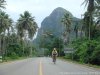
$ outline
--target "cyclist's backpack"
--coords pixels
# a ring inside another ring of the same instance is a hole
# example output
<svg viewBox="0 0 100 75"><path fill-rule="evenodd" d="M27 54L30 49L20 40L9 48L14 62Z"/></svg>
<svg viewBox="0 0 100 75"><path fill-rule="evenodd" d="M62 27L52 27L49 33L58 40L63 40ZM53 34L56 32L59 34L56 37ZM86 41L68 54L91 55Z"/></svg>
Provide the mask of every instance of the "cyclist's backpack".
<svg viewBox="0 0 100 75"><path fill-rule="evenodd" d="M53 55L57 55L57 53L55 52L53 52Z"/></svg>

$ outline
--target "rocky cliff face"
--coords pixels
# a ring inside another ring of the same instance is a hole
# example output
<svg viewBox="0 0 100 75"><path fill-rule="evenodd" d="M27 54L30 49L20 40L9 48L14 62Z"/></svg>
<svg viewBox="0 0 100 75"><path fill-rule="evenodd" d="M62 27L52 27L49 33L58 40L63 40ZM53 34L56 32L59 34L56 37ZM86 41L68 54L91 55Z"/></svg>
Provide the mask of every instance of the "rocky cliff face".
<svg viewBox="0 0 100 75"><path fill-rule="evenodd" d="M53 35L57 37L61 37L63 32L64 32L64 26L62 22L61 21L65 13L69 14L72 19L72 30L71 35L72 33L71 37L74 38L75 36L75 34L73 30L74 26L81 20L75 17L68 11L63 8L59 7L55 9L54 9L52 13L42 21L41 26L42 27L38 30L37 37L34 41L36 43L38 43L41 38L42 38L45 33L48 33Z"/></svg>

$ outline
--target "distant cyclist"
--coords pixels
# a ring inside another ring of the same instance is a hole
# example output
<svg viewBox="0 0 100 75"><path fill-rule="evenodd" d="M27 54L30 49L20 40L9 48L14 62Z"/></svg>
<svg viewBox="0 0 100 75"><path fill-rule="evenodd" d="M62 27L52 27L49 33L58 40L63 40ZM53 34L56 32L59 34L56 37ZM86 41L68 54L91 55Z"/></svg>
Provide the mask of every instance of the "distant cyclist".
<svg viewBox="0 0 100 75"><path fill-rule="evenodd" d="M52 57L54 64L56 63L56 59L58 55L58 53L55 47L52 52Z"/></svg>

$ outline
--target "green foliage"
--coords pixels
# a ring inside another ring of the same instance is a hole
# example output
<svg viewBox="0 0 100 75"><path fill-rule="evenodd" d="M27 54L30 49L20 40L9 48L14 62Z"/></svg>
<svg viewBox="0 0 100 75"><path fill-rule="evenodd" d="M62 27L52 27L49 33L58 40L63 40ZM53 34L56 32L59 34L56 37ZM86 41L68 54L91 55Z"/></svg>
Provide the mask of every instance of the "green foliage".
<svg viewBox="0 0 100 75"><path fill-rule="evenodd" d="M44 39L42 39L39 47L42 48L46 48L47 49L45 53L45 55L51 55L53 48L57 48L57 50L60 56L64 55L64 52L62 50L63 46L63 42L62 39L55 36L51 37L47 37Z"/></svg>
<svg viewBox="0 0 100 75"><path fill-rule="evenodd" d="M96 40L92 40L90 41L85 39L83 40L78 40L73 42L73 46L75 50L74 56L74 60L76 60L84 63L88 63L100 65L100 54L99 56L100 50L100 43Z"/></svg>
<svg viewBox="0 0 100 75"><path fill-rule="evenodd" d="M38 27L37 26L36 21L35 23L34 19L28 11L25 11L24 14L21 14L19 19L18 20L16 25L18 26L12 25L12 21L13 22L11 18L9 18L9 15L4 12L0 10L0 38L1 44L0 43L1 47L0 51L1 50L2 50L0 54L1 55L5 58L2 59L8 58L6 57L13 59L17 59L19 57L25 56L29 56L34 54L33 50L34 50L32 46L31 40L30 42L27 38L23 38L26 36L26 32L28 32L28 38L32 39L34 35L35 34ZM1 0L0 3L0 7L4 6L3 5L4 2L5 4L5 0ZM17 35L16 33L17 30ZM2 36L3 34L3 38Z"/></svg>
<svg viewBox="0 0 100 75"><path fill-rule="evenodd" d="M55 9L54 10L51 14L52 15L50 15L43 20L41 24L41 28L39 28L36 39L34 40L35 42L34 43L38 45L39 45L41 41L40 40L42 36L44 33L48 33L49 31L49 34L53 34L54 35L50 37L52 38L54 36L62 38L62 37L64 33L66 28L66 33L68 28L69 29L68 32L69 30L71 34L69 35L70 37L70 42L73 38L74 40L75 35L73 31L74 28L76 24L80 22L80 19L73 16L70 12L63 8L59 7ZM62 17L64 22L62 24L61 20L62 22ZM67 25L64 25L64 23L67 23ZM52 43L49 43L45 45L51 44ZM45 42L44 40L43 44ZM52 41L51 38L50 40ZM65 22L66 21L68 22Z"/></svg>
<svg viewBox="0 0 100 75"><path fill-rule="evenodd" d="M9 57L12 59L18 59L19 57L15 52L11 52L11 55Z"/></svg>
<svg viewBox="0 0 100 75"><path fill-rule="evenodd" d="M97 45L95 50L93 52L91 58L92 58L91 61L92 64L99 64L100 66L100 44L98 45Z"/></svg>
<svg viewBox="0 0 100 75"><path fill-rule="evenodd" d="M0 9L3 8L5 8L6 2L5 0L0 0Z"/></svg>
<svg viewBox="0 0 100 75"><path fill-rule="evenodd" d="M19 56L21 57L22 55L22 46L19 44L9 44L9 45L7 49L7 55L8 57Z"/></svg>
<svg viewBox="0 0 100 75"><path fill-rule="evenodd" d="M18 33L17 31L18 34L21 38L25 36L26 32L25 34L26 30L28 32L28 36L31 40L32 39L37 30L38 27L36 22L34 21L34 17L32 17L30 13L27 11L25 11L24 14L20 14L20 17L17 22L17 27Z"/></svg>
<svg viewBox="0 0 100 75"><path fill-rule="evenodd" d="M62 39L58 38L54 38L51 45L50 46L51 51L54 49L52 48L57 48L57 49L59 56L65 55L64 54L62 50L63 46L63 42Z"/></svg>
<svg viewBox="0 0 100 75"><path fill-rule="evenodd" d="M72 59L72 54L67 54L63 57L66 59Z"/></svg>

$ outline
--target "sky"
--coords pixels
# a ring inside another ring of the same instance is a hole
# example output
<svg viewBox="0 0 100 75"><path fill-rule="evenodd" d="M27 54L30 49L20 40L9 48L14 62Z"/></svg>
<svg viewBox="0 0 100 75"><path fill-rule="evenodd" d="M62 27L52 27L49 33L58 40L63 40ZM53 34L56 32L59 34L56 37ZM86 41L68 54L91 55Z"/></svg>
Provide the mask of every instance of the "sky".
<svg viewBox="0 0 100 75"><path fill-rule="evenodd" d="M32 15L33 16L35 17L35 20L40 28L41 24L41 23L45 17L49 16L52 11L56 8L58 7L62 7L67 10L71 12L75 17L80 18L81 18L81 15L84 14L84 13L86 10L84 6L85 5L80 5L85 1L83 0L6 0L7 3L5 11L7 12L12 19L16 22L18 19L21 13L22 15L24 11L29 11Z"/></svg>

